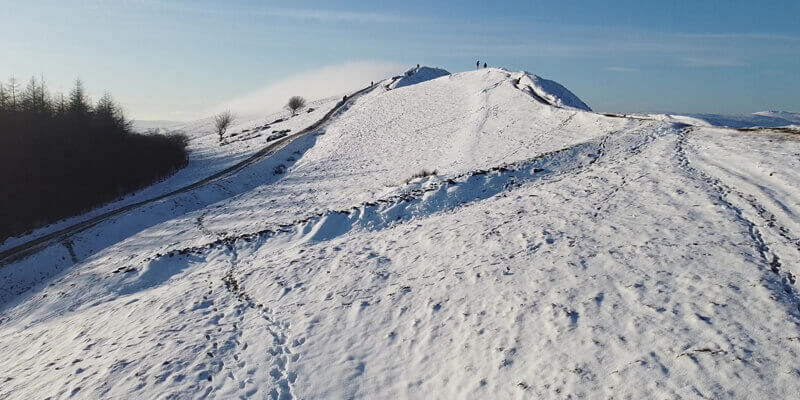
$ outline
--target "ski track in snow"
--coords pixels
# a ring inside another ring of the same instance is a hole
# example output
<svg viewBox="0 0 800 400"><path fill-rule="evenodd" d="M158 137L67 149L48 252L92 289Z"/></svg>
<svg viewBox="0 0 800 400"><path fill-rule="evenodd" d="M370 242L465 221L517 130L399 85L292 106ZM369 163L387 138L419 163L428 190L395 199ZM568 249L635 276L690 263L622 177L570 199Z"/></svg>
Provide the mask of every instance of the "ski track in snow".
<svg viewBox="0 0 800 400"><path fill-rule="evenodd" d="M221 181L105 222L0 270L0 353L0 398L583 398L790 398L800 390L800 302L795 284L800 250L797 200L799 141L790 136L691 127L660 121L610 118L552 103L518 81L531 75L490 68L393 88L400 77L385 80L336 114L336 121ZM437 169L436 175L408 179L421 168Z"/></svg>

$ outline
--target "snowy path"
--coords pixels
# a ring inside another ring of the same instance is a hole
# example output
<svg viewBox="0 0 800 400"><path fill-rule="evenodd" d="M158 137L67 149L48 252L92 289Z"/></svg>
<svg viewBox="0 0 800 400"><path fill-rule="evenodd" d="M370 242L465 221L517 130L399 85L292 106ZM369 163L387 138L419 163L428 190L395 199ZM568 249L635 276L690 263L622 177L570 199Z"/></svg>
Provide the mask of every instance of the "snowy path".
<svg viewBox="0 0 800 400"><path fill-rule="evenodd" d="M297 133L273 142L269 144L246 159L196 182L156 197L141 201L98 215L87 220L39 237L0 252L0 268L4 264L18 260L38 251L43 247L50 245L55 242L64 241L66 247L70 247L68 237L96 225L113 217L155 202L161 201L206 185L235 174L247 167L272 155L278 150L300 137L314 132L330 121L331 117L349 106L354 101L373 87L368 87L348 96L347 100L337 104L319 120L310 126ZM75 257L72 250L70 250L73 260Z"/></svg>

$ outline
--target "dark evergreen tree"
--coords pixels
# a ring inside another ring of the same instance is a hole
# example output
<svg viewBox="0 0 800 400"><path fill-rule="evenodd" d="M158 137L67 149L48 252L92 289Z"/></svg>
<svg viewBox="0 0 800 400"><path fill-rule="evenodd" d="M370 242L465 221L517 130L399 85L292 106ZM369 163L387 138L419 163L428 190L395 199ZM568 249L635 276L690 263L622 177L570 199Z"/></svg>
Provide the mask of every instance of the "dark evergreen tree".
<svg viewBox="0 0 800 400"><path fill-rule="evenodd" d="M68 110L68 105L64 96L62 92L55 96L53 107L54 111L57 116L61 117L65 116Z"/></svg>
<svg viewBox="0 0 800 400"><path fill-rule="evenodd" d="M6 111L9 107L10 98L7 92L6 91L5 86L4 84L0 82L0 112L2 112Z"/></svg>
<svg viewBox="0 0 800 400"><path fill-rule="evenodd" d="M16 110L18 106L19 84L17 80L13 76L8 80L8 84L6 86L8 92L9 100L9 104L8 106L9 110Z"/></svg>
<svg viewBox="0 0 800 400"><path fill-rule="evenodd" d="M68 109L69 113L75 116L87 116L91 111L90 101L85 91L81 80L77 79L74 87L70 93Z"/></svg>
<svg viewBox="0 0 800 400"><path fill-rule="evenodd" d="M161 179L186 165L188 161L186 149L188 141L184 135L145 135L134 133L119 105L114 102L110 94L106 94L92 107L81 82L77 81L68 98L61 94L52 98L48 93L44 79L31 79L22 92L13 77L8 84L0 86L0 183L0 198L3 202L0 208L0 241L39 226L83 212Z"/></svg>

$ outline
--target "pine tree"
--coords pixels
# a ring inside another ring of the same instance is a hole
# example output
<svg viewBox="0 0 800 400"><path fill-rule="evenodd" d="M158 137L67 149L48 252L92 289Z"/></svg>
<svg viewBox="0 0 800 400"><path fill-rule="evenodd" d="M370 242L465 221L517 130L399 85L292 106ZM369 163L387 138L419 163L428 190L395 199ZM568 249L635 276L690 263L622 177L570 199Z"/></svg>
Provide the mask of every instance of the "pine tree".
<svg viewBox="0 0 800 400"><path fill-rule="evenodd" d="M106 92L98 101L93 112L94 117L100 125L105 133L123 133L126 129L126 121L119 107L114 101L110 94Z"/></svg>
<svg viewBox="0 0 800 400"><path fill-rule="evenodd" d="M0 112L2 112L7 111L9 107L9 103L10 99L8 93L6 92L5 85L1 83L0 84Z"/></svg>
<svg viewBox="0 0 800 400"><path fill-rule="evenodd" d="M18 109L19 84L17 80L12 76L8 81L7 87L9 99L9 104L8 109L13 111Z"/></svg>
<svg viewBox="0 0 800 400"><path fill-rule="evenodd" d="M69 111L73 116L80 117L88 115L91 111L91 106L80 79L77 79L75 86L70 93L68 108Z"/></svg>
<svg viewBox="0 0 800 400"><path fill-rule="evenodd" d="M42 111L48 114L52 112L53 108L52 100L46 86L46 82L42 73L39 82L40 82L37 95L38 101L41 106Z"/></svg>
<svg viewBox="0 0 800 400"><path fill-rule="evenodd" d="M64 93L58 93L54 102L54 107L53 107L55 112L58 116L62 116L66 114L68 110L68 105L63 94Z"/></svg>
<svg viewBox="0 0 800 400"><path fill-rule="evenodd" d="M33 76L23 91L21 97L21 106L22 110L31 113L37 113L41 112L41 106L39 103L39 91L37 83Z"/></svg>
<svg viewBox="0 0 800 400"><path fill-rule="evenodd" d="M3 202L0 208L0 241L40 225L83 212L87 209L113 200L122 194L145 186L185 166L188 161L186 149L188 141L185 135L139 135L134 133L120 106L107 94L101 97L94 108L79 79L69 94L50 95L43 77L27 81L22 91L14 78L0 85L0 183L0 198Z"/></svg>

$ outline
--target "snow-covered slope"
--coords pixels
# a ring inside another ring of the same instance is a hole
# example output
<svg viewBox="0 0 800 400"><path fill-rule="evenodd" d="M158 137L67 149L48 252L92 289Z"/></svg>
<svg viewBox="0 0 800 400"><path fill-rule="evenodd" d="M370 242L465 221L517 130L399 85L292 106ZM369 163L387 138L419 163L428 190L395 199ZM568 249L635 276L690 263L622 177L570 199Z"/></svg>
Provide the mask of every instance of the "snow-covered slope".
<svg viewBox="0 0 800 400"><path fill-rule="evenodd" d="M800 389L800 310L795 280L800 259L799 233L800 141L795 134L689 127L671 122L607 117L585 111L585 104L529 73L485 69L440 77L390 91L380 83L327 125L233 176L105 222L0 271L0 398L559 398L792 398Z"/></svg>
<svg viewBox="0 0 800 400"><path fill-rule="evenodd" d="M419 67L412 68L405 72L402 76L397 77L387 86L391 89L403 87L412 85L435 79L444 76L451 75L447 70L423 66L417 66Z"/></svg>
<svg viewBox="0 0 800 400"><path fill-rule="evenodd" d="M545 79L531 73L525 72L515 74L520 87L526 89L533 95L551 105L564 108L572 108L587 111L591 111L590 107L571 92L560 84L554 81Z"/></svg>

